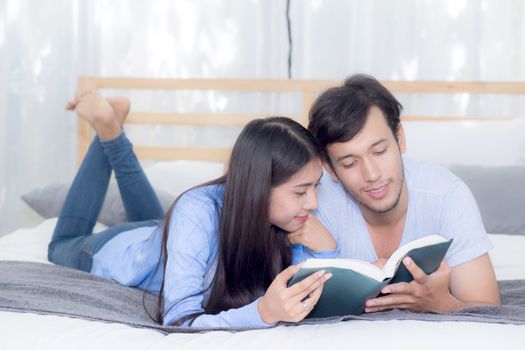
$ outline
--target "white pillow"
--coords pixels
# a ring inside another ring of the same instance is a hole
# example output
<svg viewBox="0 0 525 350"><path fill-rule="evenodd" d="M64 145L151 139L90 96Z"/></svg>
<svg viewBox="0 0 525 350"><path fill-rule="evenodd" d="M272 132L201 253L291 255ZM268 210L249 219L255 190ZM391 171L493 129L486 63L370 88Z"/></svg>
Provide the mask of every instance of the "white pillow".
<svg viewBox="0 0 525 350"><path fill-rule="evenodd" d="M453 164L475 166L504 166L525 165L525 117L521 116L511 120L496 121L458 122L403 122L407 143L407 156L412 158L429 160L444 164Z"/></svg>
<svg viewBox="0 0 525 350"><path fill-rule="evenodd" d="M185 191L193 187L217 178L224 174L224 164L220 162L184 160L176 160L174 161L166 161L158 162L146 168L145 172L153 187L164 191L176 197Z"/></svg>
<svg viewBox="0 0 525 350"><path fill-rule="evenodd" d="M44 263L49 263L47 256L47 248L52 236L53 231L58 218L51 218L45 220L38 225L31 228L20 228L7 235L0 238L0 260L25 261ZM107 227L97 222L93 232L99 232Z"/></svg>
<svg viewBox="0 0 525 350"><path fill-rule="evenodd" d="M525 279L525 262L523 258L523 253L525 250L525 236L521 236L498 234L488 234L489 238L495 247L489 251L489 254L498 280L519 279Z"/></svg>

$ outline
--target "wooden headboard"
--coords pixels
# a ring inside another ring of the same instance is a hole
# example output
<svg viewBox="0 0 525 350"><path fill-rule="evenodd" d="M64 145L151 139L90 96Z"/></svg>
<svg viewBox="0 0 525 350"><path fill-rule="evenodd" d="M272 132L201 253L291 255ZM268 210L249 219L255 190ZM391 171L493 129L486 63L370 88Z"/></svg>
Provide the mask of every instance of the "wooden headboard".
<svg viewBox="0 0 525 350"><path fill-rule="evenodd" d="M272 92L283 93L292 92L300 95L302 109L297 115L286 115L306 126L308 112L317 95L328 87L339 85L342 81L330 80L274 80L252 79L164 79L92 77L84 76L78 79L79 88L100 89L118 89L129 90L133 89L154 90L185 90L251 92ZM525 83L519 82L455 82L433 81L381 81L381 83L394 93L443 93L448 94L459 93L482 94L525 94ZM162 112L144 111L132 111L125 122L129 124L158 125L184 125L241 126L253 119L263 117L268 115L241 112L237 113ZM231 150L224 148L198 148L135 146L134 150L140 159L168 160L181 159L226 161ZM450 121L512 119L508 116L470 116L402 115L403 121ZM78 122L78 163L82 161L93 136L93 132L87 123L79 117Z"/></svg>

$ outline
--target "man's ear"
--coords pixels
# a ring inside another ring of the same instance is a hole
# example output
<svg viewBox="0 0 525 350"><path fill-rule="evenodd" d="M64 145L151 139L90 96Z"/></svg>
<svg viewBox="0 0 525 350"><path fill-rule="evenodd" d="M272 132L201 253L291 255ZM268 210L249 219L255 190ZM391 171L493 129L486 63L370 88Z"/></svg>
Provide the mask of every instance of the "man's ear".
<svg viewBox="0 0 525 350"><path fill-rule="evenodd" d="M339 180L331 164L331 161L323 160L323 165L324 167L327 171L332 179L332 180L336 181L340 181Z"/></svg>
<svg viewBox="0 0 525 350"><path fill-rule="evenodd" d="M401 155L402 153L403 155L406 151L406 142L404 129L402 124L400 123L397 129L396 136L397 136L397 140Z"/></svg>

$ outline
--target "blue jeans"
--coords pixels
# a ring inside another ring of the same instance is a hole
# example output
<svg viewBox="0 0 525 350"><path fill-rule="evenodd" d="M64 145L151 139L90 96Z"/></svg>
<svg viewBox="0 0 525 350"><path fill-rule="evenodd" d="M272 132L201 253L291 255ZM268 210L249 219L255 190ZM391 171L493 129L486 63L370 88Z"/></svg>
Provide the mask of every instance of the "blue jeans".
<svg viewBox="0 0 525 350"><path fill-rule="evenodd" d="M164 212L156 195L133 152L132 145L123 132L119 136L111 140L101 141L95 137L69 190L48 247L48 260L54 263L90 272L92 265L93 255L101 249L107 242L120 233L139 227L148 226L156 226L164 216ZM129 222L111 227L97 234L92 234L107 191L112 170L114 171Z"/></svg>

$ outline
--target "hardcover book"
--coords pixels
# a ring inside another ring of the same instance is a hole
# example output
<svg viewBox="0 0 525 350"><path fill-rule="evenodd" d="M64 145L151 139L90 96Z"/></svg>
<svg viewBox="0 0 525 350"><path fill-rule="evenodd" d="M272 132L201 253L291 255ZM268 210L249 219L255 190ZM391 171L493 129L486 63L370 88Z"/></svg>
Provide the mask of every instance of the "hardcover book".
<svg viewBox="0 0 525 350"><path fill-rule="evenodd" d="M333 274L332 278L325 282L322 294L318 302L307 317L312 318L351 315L358 315L364 312L366 300L377 297L385 285L401 282L409 282L414 279L401 261L408 255L426 274L430 274L438 269L446 253L452 242L438 235L431 235L410 242L398 248L387 261L382 269L370 263L353 259L307 259L300 270L290 281L290 285L298 282L315 272L323 269Z"/></svg>

